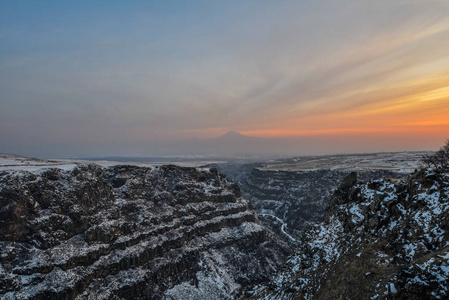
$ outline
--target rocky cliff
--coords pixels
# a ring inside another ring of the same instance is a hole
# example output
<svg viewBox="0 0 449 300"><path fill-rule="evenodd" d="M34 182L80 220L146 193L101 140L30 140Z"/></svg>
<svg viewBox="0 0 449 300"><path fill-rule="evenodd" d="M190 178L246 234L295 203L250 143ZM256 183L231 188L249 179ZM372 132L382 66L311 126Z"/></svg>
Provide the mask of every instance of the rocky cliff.
<svg viewBox="0 0 449 300"><path fill-rule="evenodd" d="M437 173L431 170L420 170L404 180L385 179L359 183L355 173L350 174L333 196L323 222L310 228L304 235L298 250L288 261L282 270L269 285L256 288L253 298L258 299L449 299L449 173Z"/></svg>
<svg viewBox="0 0 449 300"><path fill-rule="evenodd" d="M31 171L0 171L0 298L5 299L230 299L237 297L249 286L267 279L277 270L289 253L289 247L259 222L254 212L248 209L247 201L242 198L238 186L228 181L214 169L200 169L165 166L146 168L119 166L103 168L93 164L75 166L72 170L46 169Z"/></svg>
<svg viewBox="0 0 449 300"><path fill-rule="evenodd" d="M304 232L311 224L316 224L322 220L334 192L338 187L343 178L348 175L351 171L343 170L320 169L312 170L269 170L257 167L246 173L247 177L236 181L240 184L244 197L250 200L251 206L259 215L262 221L275 231L284 236L292 242L297 243ZM407 176L407 174L388 170L370 169L358 172L359 177L363 180L368 180L388 177L397 178ZM232 179L234 174L229 172Z"/></svg>

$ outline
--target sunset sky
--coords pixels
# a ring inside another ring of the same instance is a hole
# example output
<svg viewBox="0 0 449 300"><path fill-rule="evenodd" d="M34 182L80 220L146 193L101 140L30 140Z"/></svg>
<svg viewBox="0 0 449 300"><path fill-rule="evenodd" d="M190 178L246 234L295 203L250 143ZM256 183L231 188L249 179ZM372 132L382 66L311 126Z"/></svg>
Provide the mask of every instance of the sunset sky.
<svg viewBox="0 0 449 300"><path fill-rule="evenodd" d="M299 155L316 153L421 150L438 149L449 137L449 0L393 0L361 1L357 0L261 1L34 1L1 0L0 5L0 152L47 157L115 155L147 155L160 153L163 145L176 145L181 153L183 141L218 137L231 129L255 137L291 141L292 149L278 149Z"/></svg>

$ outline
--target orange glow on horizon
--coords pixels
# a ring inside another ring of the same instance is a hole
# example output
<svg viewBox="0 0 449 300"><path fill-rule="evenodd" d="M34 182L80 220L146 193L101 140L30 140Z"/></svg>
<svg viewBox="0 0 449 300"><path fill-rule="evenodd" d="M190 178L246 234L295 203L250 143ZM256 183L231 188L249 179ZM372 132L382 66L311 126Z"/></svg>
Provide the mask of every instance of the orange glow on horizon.
<svg viewBox="0 0 449 300"><path fill-rule="evenodd" d="M310 130L270 130L248 131L240 131L243 135L265 138L273 138L315 136L335 135L366 134L366 135L382 133L388 134L397 133L395 134L406 133L428 133L430 134L435 133L439 135L443 133L449 133L449 123L444 125L436 124L410 124L410 126L403 126L395 128L346 128L332 129Z"/></svg>
<svg viewBox="0 0 449 300"><path fill-rule="evenodd" d="M304 99L302 95L293 96L291 105L283 107L273 106L273 111L261 116L258 120L240 124L233 128L223 127L182 131L203 138L211 138L220 136L230 130L237 131L248 136L267 138L278 138L352 136L356 139L363 136L394 137L400 139L405 135L412 140L414 134L435 139L447 139L449 135L449 73L437 65L411 66L403 70L410 71L391 75L390 80L368 81L360 81L354 86L350 83L336 93L330 93L326 91L312 99Z"/></svg>
<svg viewBox="0 0 449 300"><path fill-rule="evenodd" d="M277 125L275 129L264 126L260 129L240 131L244 134L259 137L288 137L301 136L324 135L367 134L397 134L414 132L426 133L430 136L449 135L449 88L447 84L449 80L449 74L440 74L406 81L387 86L380 86L373 89L359 92L353 92L354 97L346 95L338 105L348 101L348 105L325 114L313 113L295 118L283 118L279 115L279 120L274 120L270 123ZM351 107L350 102L355 98L361 104ZM364 98L365 102L358 100L358 96Z"/></svg>

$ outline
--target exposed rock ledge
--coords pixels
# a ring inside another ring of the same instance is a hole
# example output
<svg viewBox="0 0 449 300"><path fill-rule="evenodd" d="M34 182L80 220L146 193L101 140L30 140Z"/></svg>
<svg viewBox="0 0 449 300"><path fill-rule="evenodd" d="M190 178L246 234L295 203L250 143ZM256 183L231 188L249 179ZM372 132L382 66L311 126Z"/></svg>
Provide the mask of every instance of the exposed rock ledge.
<svg viewBox="0 0 449 300"><path fill-rule="evenodd" d="M49 169L31 172L23 171L0 171L0 298L5 299L228 299L237 297L249 286L268 279L281 265L289 253L288 246L259 222L254 212L250 211L237 186L227 180L214 169L184 168L170 165L151 168L120 166L105 168L91 164L78 166L71 170Z"/></svg>
<svg viewBox="0 0 449 300"><path fill-rule="evenodd" d="M403 180L388 179L365 182L358 182L355 173L349 175L334 194L323 222L311 228L306 232L296 253L290 257L283 269L270 284L255 289L252 299L417 299L449 299L449 173L423 169Z"/></svg>

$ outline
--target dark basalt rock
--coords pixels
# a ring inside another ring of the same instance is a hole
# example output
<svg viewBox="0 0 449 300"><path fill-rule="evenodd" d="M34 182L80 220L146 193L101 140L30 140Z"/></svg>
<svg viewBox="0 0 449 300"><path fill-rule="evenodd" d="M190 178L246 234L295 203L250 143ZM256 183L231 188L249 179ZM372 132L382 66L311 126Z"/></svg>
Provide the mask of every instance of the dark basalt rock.
<svg viewBox="0 0 449 300"><path fill-rule="evenodd" d="M359 183L351 179L335 192L329 208L323 221L306 232L297 251L288 261L283 269L269 286L258 288L253 298L280 299L449 299L449 236L447 231L449 222L449 174L423 169L403 180L386 179Z"/></svg>
<svg viewBox="0 0 449 300"><path fill-rule="evenodd" d="M323 169L311 170L271 170L263 169L260 164L250 164L236 165L230 164L217 166L231 178L240 184L243 196L250 201L251 207L257 212L264 223L279 234L285 236L285 232L295 239L294 244L298 243L305 230L310 226L322 221L334 193L337 189L341 194L340 200L345 199L345 194L356 180L369 180L388 177L393 178L400 178L407 175L395 171L379 169L370 169L362 171L356 173L344 170ZM341 183L346 177L348 182Z"/></svg>
<svg viewBox="0 0 449 300"><path fill-rule="evenodd" d="M281 265L290 251L289 246L259 222L255 213L248 209L248 202L241 197L239 188L214 169L185 168L171 165L148 168L129 166L101 167L91 164L80 165L69 171L54 169L39 172L13 171L0 173L0 298L5 299L186 299L232 299L239 296L250 286L267 280Z"/></svg>

